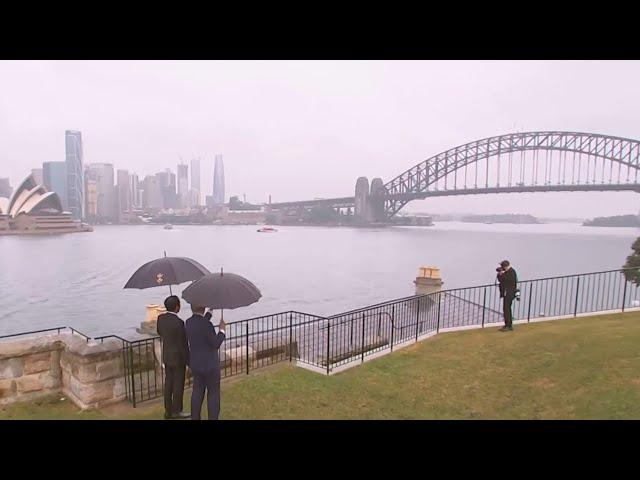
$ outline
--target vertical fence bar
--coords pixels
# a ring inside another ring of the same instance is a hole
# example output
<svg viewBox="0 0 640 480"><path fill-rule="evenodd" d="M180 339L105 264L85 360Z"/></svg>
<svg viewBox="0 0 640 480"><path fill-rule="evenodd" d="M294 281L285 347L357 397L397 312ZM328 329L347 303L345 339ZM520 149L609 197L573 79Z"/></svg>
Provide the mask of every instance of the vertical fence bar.
<svg viewBox="0 0 640 480"><path fill-rule="evenodd" d="M394 332L395 328L394 327L395 305L392 306L391 321L391 352L393 352L394 340Z"/></svg>
<svg viewBox="0 0 640 480"><path fill-rule="evenodd" d="M624 314L626 299L627 283L626 276L625 278L623 273L623 296L621 309Z"/></svg>
<svg viewBox="0 0 640 480"><path fill-rule="evenodd" d="M326 353L327 353L326 359L327 365L327 375L331 374L330 373L330 320L327 324L327 346L326 344L327 349Z"/></svg>
<svg viewBox="0 0 640 480"><path fill-rule="evenodd" d="M133 366L133 349L131 345L128 345L129 355L129 361L130 371L131 383L132 399L132 403L134 408L136 407L136 403L135 380L135 374Z"/></svg>
<svg viewBox="0 0 640 480"><path fill-rule="evenodd" d="M533 283L532 281L529 285L529 299L528 306L527 321L529 324L530 320L531 306L533 295L532 293L533 289Z"/></svg>
<svg viewBox="0 0 640 480"><path fill-rule="evenodd" d="M364 362L365 350L365 314L363 311L362 318L362 337L361 356L361 360L362 364Z"/></svg>
<svg viewBox="0 0 640 480"><path fill-rule="evenodd" d="M420 300L418 297L417 301L416 314L416 330L415 341L417 342L419 334L419 324L420 304Z"/></svg>
<svg viewBox="0 0 640 480"><path fill-rule="evenodd" d="M484 328L485 322L486 303L486 287L484 287L483 292L484 290L483 297L482 318L482 328Z"/></svg>
<svg viewBox="0 0 640 480"><path fill-rule="evenodd" d="M578 300L579 292L580 278L578 275L577 279L576 294L574 310L574 317L578 316L577 315Z"/></svg>
<svg viewBox="0 0 640 480"><path fill-rule="evenodd" d="M293 356L293 340L292 319L292 313L290 313L289 318L289 360L291 363Z"/></svg>
<svg viewBox="0 0 640 480"><path fill-rule="evenodd" d="M249 375L249 367L250 369L249 362L249 332L248 323L249 322L245 323L245 331L246 353L245 358L246 356L246 374Z"/></svg>
<svg viewBox="0 0 640 480"><path fill-rule="evenodd" d="M439 331L440 325L440 315L441 297L442 293L438 293L438 302L437 321L437 326L436 333L440 332Z"/></svg>

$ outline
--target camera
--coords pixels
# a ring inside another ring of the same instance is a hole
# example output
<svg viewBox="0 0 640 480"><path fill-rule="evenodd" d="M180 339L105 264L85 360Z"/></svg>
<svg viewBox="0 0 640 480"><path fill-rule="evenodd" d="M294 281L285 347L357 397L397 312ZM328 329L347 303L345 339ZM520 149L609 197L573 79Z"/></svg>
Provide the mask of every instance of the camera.
<svg viewBox="0 0 640 480"><path fill-rule="evenodd" d="M504 271L502 267L498 267L497 269L496 267L496 272L498 273L502 273Z"/></svg>
<svg viewBox="0 0 640 480"><path fill-rule="evenodd" d="M518 301L520 301L520 290L516 290L515 295L515 299Z"/></svg>

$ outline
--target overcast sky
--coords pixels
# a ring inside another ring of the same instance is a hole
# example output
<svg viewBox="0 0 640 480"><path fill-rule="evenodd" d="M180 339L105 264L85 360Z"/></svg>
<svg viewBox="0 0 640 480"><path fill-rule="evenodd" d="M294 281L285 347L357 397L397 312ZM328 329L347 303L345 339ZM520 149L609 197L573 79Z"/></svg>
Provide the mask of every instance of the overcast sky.
<svg viewBox="0 0 640 480"><path fill-rule="evenodd" d="M249 201L264 202L271 193L274 202L322 197L353 195L357 176L380 177L386 182L422 160L454 146L485 137L523 130L558 130L581 131L640 138L640 62L403 61L162 61L0 61L0 177L10 177L13 187L33 168L40 167L43 161L64 161L64 130L82 130L86 163L109 162L143 176L168 168L175 171L179 158L202 157L202 182L206 195L211 193L214 154L224 154L227 196L246 194ZM640 212L640 196L632 193L587 193L545 194L541 193L440 198L410 203L409 210L437 213L529 213L541 216L590 216Z"/></svg>

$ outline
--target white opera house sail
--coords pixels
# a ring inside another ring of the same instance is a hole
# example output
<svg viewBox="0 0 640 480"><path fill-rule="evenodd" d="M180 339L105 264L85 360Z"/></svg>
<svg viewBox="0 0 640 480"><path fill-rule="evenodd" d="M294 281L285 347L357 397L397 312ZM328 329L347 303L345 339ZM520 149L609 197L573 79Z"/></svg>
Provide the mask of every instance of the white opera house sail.
<svg viewBox="0 0 640 480"><path fill-rule="evenodd" d="M7 234L42 234L69 233L87 231L91 231L90 227L84 225L79 221L73 220L70 213L63 211L62 203L57 193L47 190L44 186L37 183L33 175L29 175L22 182L9 199L0 197L0 235Z"/></svg>

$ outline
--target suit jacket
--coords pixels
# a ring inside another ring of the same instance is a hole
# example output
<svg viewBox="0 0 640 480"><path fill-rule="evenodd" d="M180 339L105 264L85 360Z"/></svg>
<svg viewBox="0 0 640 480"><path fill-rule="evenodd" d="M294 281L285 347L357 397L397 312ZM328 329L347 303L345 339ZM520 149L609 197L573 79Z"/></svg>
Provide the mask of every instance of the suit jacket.
<svg viewBox="0 0 640 480"><path fill-rule="evenodd" d="M183 366L189 364L189 358L190 354L186 334L184 322L174 313L164 313L158 316L157 325L157 330L162 340L163 345L162 358L163 363L167 366Z"/></svg>
<svg viewBox="0 0 640 480"><path fill-rule="evenodd" d="M190 350L190 367L194 372L203 373L208 373L214 371L219 372L220 368L218 351L225 338L225 334L221 332L216 333L214 326L210 321L211 317L211 313L207 313L204 317L196 314L186 320L186 332Z"/></svg>
<svg viewBox="0 0 640 480"><path fill-rule="evenodd" d="M500 292L500 296L503 297L508 294L514 296L517 289L517 276L516 272L513 268L509 268L506 272L498 275L499 286Z"/></svg>

